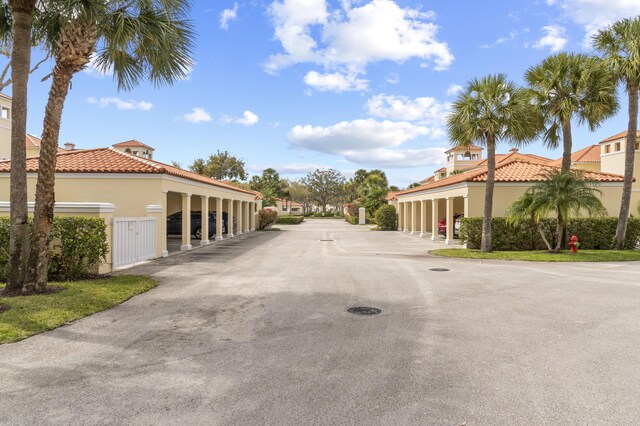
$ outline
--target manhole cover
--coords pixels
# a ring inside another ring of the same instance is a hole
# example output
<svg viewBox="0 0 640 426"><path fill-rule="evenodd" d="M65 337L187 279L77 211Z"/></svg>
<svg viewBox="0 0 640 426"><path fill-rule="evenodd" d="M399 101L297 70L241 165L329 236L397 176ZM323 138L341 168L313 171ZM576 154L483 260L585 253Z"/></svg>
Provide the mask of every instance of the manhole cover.
<svg viewBox="0 0 640 426"><path fill-rule="evenodd" d="M331 239L321 239L318 241L323 242L332 242L335 240Z"/></svg>
<svg viewBox="0 0 640 426"><path fill-rule="evenodd" d="M352 307L347 309L347 312L358 315L376 315L382 313L381 309L380 309L373 307Z"/></svg>
<svg viewBox="0 0 640 426"><path fill-rule="evenodd" d="M450 270L446 268L432 268L428 270L431 270L429 271L440 272L446 272Z"/></svg>

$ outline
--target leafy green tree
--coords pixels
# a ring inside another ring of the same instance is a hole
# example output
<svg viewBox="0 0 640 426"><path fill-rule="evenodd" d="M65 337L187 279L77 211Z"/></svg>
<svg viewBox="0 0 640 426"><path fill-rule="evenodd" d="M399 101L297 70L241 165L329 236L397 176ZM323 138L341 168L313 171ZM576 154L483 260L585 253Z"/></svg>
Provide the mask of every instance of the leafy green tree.
<svg viewBox="0 0 640 426"><path fill-rule="evenodd" d="M298 181L294 181L290 183L289 189L289 193L292 201L302 204L303 208L303 213L306 213L310 211L313 200L312 201L311 193L309 189L303 182Z"/></svg>
<svg viewBox="0 0 640 426"><path fill-rule="evenodd" d="M395 192L399 192L400 190L400 188L398 186L392 185L390 186L389 187L389 191Z"/></svg>
<svg viewBox="0 0 640 426"><path fill-rule="evenodd" d="M263 201L263 205L268 206L273 206L277 204L277 199L282 198L286 195L287 182L280 178L279 172L272 168L268 168L263 170L262 174L253 176L249 183L252 190L260 191L265 198L265 193L269 194L269 197L273 197L276 201L272 204L264 204L264 198Z"/></svg>
<svg viewBox="0 0 640 426"><path fill-rule="evenodd" d="M454 103L447 122L449 136L455 146L470 146L474 144L486 145L487 151L487 175L484 206L483 231L481 249L484 253L492 251L492 232L491 225L496 161L495 154L497 142L509 141L515 144L524 144L534 140L543 127L542 116L532 104L530 96L526 90L507 80L504 74L488 76L470 81Z"/></svg>
<svg viewBox="0 0 640 426"><path fill-rule="evenodd" d="M388 192L387 179L378 173L370 173L360 187L360 194L363 206L366 208L367 212L372 217L380 207L386 203L385 199Z"/></svg>
<svg viewBox="0 0 640 426"><path fill-rule="evenodd" d="M410 189L418 187L421 185L419 182L414 182L410 184L407 187L407 189Z"/></svg>
<svg viewBox="0 0 640 426"><path fill-rule="evenodd" d="M602 122L616 113L618 108L616 93L616 80L600 59L582 54L559 53L548 57L539 64L529 69L525 75L534 101L544 116L546 127L544 135L544 144L553 149L557 148L561 139L563 146L562 172L570 171L572 150L572 135L571 122L573 118L577 118L579 123L586 123L591 131L596 130Z"/></svg>
<svg viewBox="0 0 640 426"><path fill-rule="evenodd" d="M218 150L215 154L210 155L208 159L199 158L194 160L189 169L194 172L218 180L239 180L244 181L247 177L245 167L245 161L232 155L227 151L222 151Z"/></svg>
<svg viewBox="0 0 640 426"><path fill-rule="evenodd" d="M559 252L562 247L562 241L566 226L572 217L579 216L583 211L592 216L602 216L607 213L598 195L602 193L594 187L598 182L585 177L584 172L577 170L566 172L556 169L550 169L543 173L545 181L533 183L523 195L510 205L507 214L510 221L525 220L532 219L536 225L537 229L546 245L550 251ZM540 225L540 220L554 213L557 217L556 238L556 247L552 248Z"/></svg>
<svg viewBox="0 0 640 426"><path fill-rule="evenodd" d="M326 212L327 205L337 201L344 196L344 178L338 170L332 169L323 170L317 169L313 172L310 172L302 181L308 188L312 198L322 210L322 212Z"/></svg>
<svg viewBox="0 0 640 426"><path fill-rule="evenodd" d="M628 124L626 141L624 181L616 238L616 249L623 249L626 236L631 200L634 166L638 127L638 102L640 83L640 16L630 19L624 19L615 23L606 29L599 31L593 40L594 47L600 52L610 72L621 82L625 84L628 97Z"/></svg>
<svg viewBox="0 0 640 426"><path fill-rule="evenodd" d="M130 90L144 80L150 80L154 85L171 84L187 75L187 71L192 65L191 55L193 35L190 23L186 20L188 5L187 0L85 0L49 2L41 11L39 31L43 34L44 47L54 59L51 87L45 111L39 165L34 216L34 227L29 257L29 265L25 288L34 291L44 291L47 283L48 253L46 249L50 236L53 217L55 172L59 134L64 104L74 75L84 69L94 56L97 67L103 70L112 70L119 89Z"/></svg>

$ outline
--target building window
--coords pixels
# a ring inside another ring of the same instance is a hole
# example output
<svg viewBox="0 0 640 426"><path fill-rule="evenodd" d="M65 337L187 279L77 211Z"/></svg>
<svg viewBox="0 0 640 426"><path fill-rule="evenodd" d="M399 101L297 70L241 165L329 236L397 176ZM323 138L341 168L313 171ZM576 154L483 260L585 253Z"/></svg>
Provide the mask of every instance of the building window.
<svg viewBox="0 0 640 426"><path fill-rule="evenodd" d="M620 142L616 142L615 145L615 147L614 151L616 152L621 151L621 144Z"/></svg>
<svg viewBox="0 0 640 426"><path fill-rule="evenodd" d="M605 154L611 153L610 152L610 150L611 146L609 145L605 145L604 150L605 148Z"/></svg>
<svg viewBox="0 0 640 426"><path fill-rule="evenodd" d="M10 119L10 112L9 108L3 107L1 107L0 112L0 117L4 119Z"/></svg>

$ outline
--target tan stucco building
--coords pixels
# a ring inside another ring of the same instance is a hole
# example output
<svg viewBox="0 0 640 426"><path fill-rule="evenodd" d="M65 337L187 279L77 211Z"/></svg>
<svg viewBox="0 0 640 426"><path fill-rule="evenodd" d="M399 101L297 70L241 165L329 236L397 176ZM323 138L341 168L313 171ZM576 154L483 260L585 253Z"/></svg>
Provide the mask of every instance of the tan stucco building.
<svg viewBox="0 0 640 426"><path fill-rule="evenodd" d="M454 148L446 152L447 160L446 166L437 170L433 175L422 181L420 186L397 193L391 202L397 206L399 230L436 240L440 238L438 224L443 218L446 222L442 237L446 243L451 243L454 238L455 218L461 215L465 217L482 217L483 213L487 171L486 159L482 159L481 150L475 149ZM599 182L598 188L602 193L601 199L609 214L616 217L619 212L623 181L624 161L624 133L576 152L572 157L572 167L585 170L587 176ZM504 216L510 204L525 192L533 182L542 180L541 173L551 168L560 168L561 159L555 160L531 154L522 154L516 149L512 149L509 154L496 154L496 172L493 207L493 216ZM636 181L632 198L633 212L638 204L640 197L640 189ZM636 180L640 177L637 173L640 166L636 165Z"/></svg>

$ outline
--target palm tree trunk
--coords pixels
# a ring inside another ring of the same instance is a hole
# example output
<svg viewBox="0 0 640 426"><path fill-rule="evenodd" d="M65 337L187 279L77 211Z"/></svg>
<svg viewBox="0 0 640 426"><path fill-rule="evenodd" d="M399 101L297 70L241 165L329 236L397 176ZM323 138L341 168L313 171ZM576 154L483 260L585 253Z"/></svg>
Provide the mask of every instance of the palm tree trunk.
<svg viewBox="0 0 640 426"><path fill-rule="evenodd" d="M536 223L536 227L543 241L547 247L550 252L554 250L553 249L550 244L543 231L539 223Z"/></svg>
<svg viewBox="0 0 640 426"><path fill-rule="evenodd" d="M495 176L495 149L496 149L494 136L487 135L487 177L485 193L484 214L483 221L481 247L481 252L492 252L492 218L493 200Z"/></svg>
<svg viewBox="0 0 640 426"><path fill-rule="evenodd" d="M569 172L571 167L572 145L572 136L571 123L570 119L562 122L563 144L563 155L561 169L563 173Z"/></svg>
<svg viewBox="0 0 640 426"><path fill-rule="evenodd" d="M30 290L38 292L45 290L47 285L49 257L49 242L54 213L55 193L54 187L59 133L63 108L73 74L57 65L53 74L53 79L45 112L36 190L36 201L34 215L34 227L31 248L29 258L29 264L27 280L27 286Z"/></svg>
<svg viewBox="0 0 640 426"><path fill-rule="evenodd" d="M628 99L628 125L625 154L625 168L623 189L618 223L616 235L616 242L615 249L620 250L624 249L630 206L633 178L636 144L638 125L638 93L639 89L637 85L627 83Z"/></svg>
<svg viewBox="0 0 640 426"><path fill-rule="evenodd" d="M557 237L556 243L555 252L558 253L561 251L563 245L564 223L564 217L561 211L559 209L557 212L557 218L556 239Z"/></svg>
<svg viewBox="0 0 640 426"><path fill-rule="evenodd" d="M29 245L26 161L26 146L25 142L27 113L27 88L31 58L31 49L32 17L35 4L35 0L9 0L13 22L12 26L13 42L11 58L12 68L11 72L13 101L12 112L10 191L10 247L8 280L5 293L19 293L23 291L26 274L26 261Z"/></svg>

